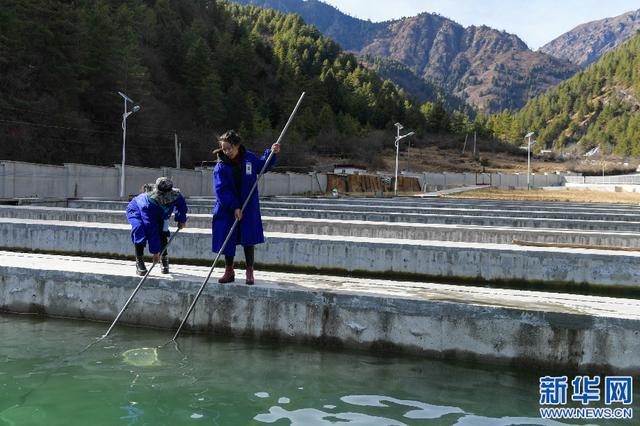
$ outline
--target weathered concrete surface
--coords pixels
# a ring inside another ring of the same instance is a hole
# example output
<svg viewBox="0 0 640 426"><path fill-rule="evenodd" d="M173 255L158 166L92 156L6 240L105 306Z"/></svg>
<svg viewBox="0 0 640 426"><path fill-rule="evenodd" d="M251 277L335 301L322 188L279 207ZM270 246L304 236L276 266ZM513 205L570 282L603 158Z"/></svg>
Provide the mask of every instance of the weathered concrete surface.
<svg viewBox="0 0 640 426"><path fill-rule="evenodd" d="M314 204L321 203L325 205L340 205L344 204L377 206L382 205L387 205L409 207L454 207L477 208L481 209L492 208L527 211L532 210L551 210L562 211L605 212L640 213L640 205L636 204L612 203L586 203L539 201L469 199L453 198L441 198L417 199L413 197L380 198L372 197L311 197L289 196L262 197L262 202L284 202L290 205L305 204ZM192 204L211 206L215 203L215 199L207 197L191 197L187 200ZM84 202L84 200L74 200L73 202Z"/></svg>
<svg viewBox="0 0 640 426"><path fill-rule="evenodd" d="M346 211L364 213L393 213L426 214L435 213L449 215L488 216L501 216L517 214L521 216L541 219L546 218L554 219L605 220L640 222L640 210L606 205L602 206L590 205L580 207L576 206L554 206L530 205L526 203L517 204L511 203L501 204L458 202L438 202L434 203L424 202L407 202L396 200L386 201L381 199L378 203L351 199L336 200L322 199L306 199L294 200L264 199L259 202L262 209L278 209ZM112 201L70 200L68 206L72 208L89 208L107 210L124 210L127 203L119 201ZM210 213L213 209L213 202L194 201L189 204L190 208L197 213Z"/></svg>
<svg viewBox="0 0 640 426"><path fill-rule="evenodd" d="M432 206L437 207L453 206L471 208L494 208L516 210L558 210L563 211L580 210L589 212L594 211L624 212L629 213L640 212L639 204L619 203L585 203L540 201L496 200L449 198L441 198L417 199L413 197L381 198L351 197L338 198L326 197L309 197L275 196L273 197L265 197L264 201L286 202L291 204L310 203L321 203L329 205L338 204L350 204L379 205L383 204L403 206L424 207ZM193 199L197 203L208 203L212 206L215 200L202 197Z"/></svg>
<svg viewBox="0 0 640 426"><path fill-rule="evenodd" d="M262 215L272 217L293 217L335 220L356 220L377 222L430 223L489 226L504 226L528 228L551 228L597 230L628 232L634 232L640 230L640 221L620 221L596 219L576 219L532 218L524 216L519 216L520 212L504 213L508 216L493 216L469 215L456 213L452 214L432 213L385 213L331 210L318 210L283 208L261 208Z"/></svg>
<svg viewBox="0 0 640 426"><path fill-rule="evenodd" d="M400 218L411 215L426 215L430 214L499 217L516 215L523 218L576 220L595 221L640 222L640 212L625 210L618 211L604 209L595 211L580 209L571 210L570 208L545 210L541 208L529 207L525 210L521 209L511 209L506 206L490 206L478 208L466 205L406 206L393 202L381 202L377 204L354 202L347 200L342 203L327 203L323 200L319 200L315 203L307 202L303 203L263 200L259 204L264 215L275 215L272 211L284 211L285 215L303 217L330 218L337 217L318 216L324 212L353 214L351 213L366 214L375 217L379 215L401 214ZM114 210L124 210L127 203L114 201L87 201L75 200L68 203L71 208ZM213 205L196 203L192 203L188 206L193 213L211 214ZM310 213L303 213L306 209Z"/></svg>
<svg viewBox="0 0 640 426"><path fill-rule="evenodd" d="M634 232L623 233L600 230L596 231L549 229L530 229L511 227L464 225L386 223L381 222L344 220L338 221L323 219L284 217L263 217L264 229L269 232L324 235L339 235L359 237L426 240L471 242L503 244L511 244L513 240L521 240L542 243L586 245L632 248L640 248L640 233ZM0 206L0 217L9 217L23 219L61 221L94 222L127 224L124 212L106 210L27 207L12 207ZM189 220L189 227L207 229L211 227L211 215L191 214Z"/></svg>
<svg viewBox="0 0 640 426"><path fill-rule="evenodd" d="M440 241L385 239L323 235L266 233L267 243L258 246L257 261L264 264L350 271L393 272L454 278L478 278L486 280L512 280L583 283L636 287L640 281L640 252L626 252L602 250L526 247L504 244L486 244ZM131 255L133 250L127 225L92 223L75 223L1 218L0 223L0 239L2 246L26 249L57 250L73 252ZM187 228L176 237L170 251L172 257L188 259L212 259L209 231Z"/></svg>
<svg viewBox="0 0 640 426"><path fill-rule="evenodd" d="M518 364L600 371L604 369L633 375L640 371L640 301L635 300L407 282L356 279L330 276L258 272L256 286L245 286L239 271L239 283L223 286L213 282L206 288L188 323L188 329L214 334L241 335L309 343L318 343L376 351L387 350L440 357L490 360ZM60 256L0 252L0 312L34 312L42 314L111 322L139 280L133 273L133 262ZM173 274L163 276L155 269L122 319L122 323L175 329L185 313L194 294L208 272L208 268L173 266ZM212 276L213 281L220 275L219 271Z"/></svg>
<svg viewBox="0 0 640 426"><path fill-rule="evenodd" d="M391 204L375 205L366 205L350 203L328 205L320 202L316 203L304 203L294 204L284 201L262 201L260 205L269 208L290 208L318 210L340 210L366 212L425 213L456 214L494 216L504 216L515 212L507 208L472 208L465 206L400 206ZM523 216L541 218L596 220L640 221L640 214L636 212L616 212L600 211L596 212L574 211L564 210L566 211L534 209L517 211Z"/></svg>
<svg viewBox="0 0 640 426"><path fill-rule="evenodd" d="M489 226L500 226L530 228L552 228L598 230L621 232L635 232L640 230L640 221L619 221L608 219L584 219L566 218L562 219L546 218L534 218L522 216L520 212L513 212L503 216L468 215L459 213L450 214L434 213L400 213L388 212L382 213L339 210L319 210L288 208L267 208L263 206L261 210L263 217L293 217L347 221L354 220L380 222L431 223ZM97 204L93 202L82 202L70 201L69 204L73 210L95 209L114 210L124 211L125 203L111 202L101 202ZM203 207L196 205L190 205L190 214L196 214L211 215L212 210L209 206ZM12 214L5 213L3 217L13 217Z"/></svg>

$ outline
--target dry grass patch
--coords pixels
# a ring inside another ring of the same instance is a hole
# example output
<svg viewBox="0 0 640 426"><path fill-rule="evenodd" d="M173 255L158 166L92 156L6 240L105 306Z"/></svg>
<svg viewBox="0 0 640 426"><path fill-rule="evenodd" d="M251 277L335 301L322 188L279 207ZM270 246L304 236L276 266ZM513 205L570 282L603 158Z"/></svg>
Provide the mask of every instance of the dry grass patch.
<svg viewBox="0 0 640 426"><path fill-rule="evenodd" d="M450 195L446 198L491 199L489 200L550 201L596 203L640 203L640 193L622 192L612 192L581 190L547 190L533 189L529 191L525 190L511 190L488 188L490 189L479 190Z"/></svg>

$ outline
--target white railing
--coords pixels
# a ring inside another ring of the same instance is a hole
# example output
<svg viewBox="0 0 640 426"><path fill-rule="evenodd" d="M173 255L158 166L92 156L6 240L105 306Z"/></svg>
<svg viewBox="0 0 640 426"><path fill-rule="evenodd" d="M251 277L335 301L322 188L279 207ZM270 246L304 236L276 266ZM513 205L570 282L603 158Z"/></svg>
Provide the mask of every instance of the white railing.
<svg viewBox="0 0 640 426"><path fill-rule="evenodd" d="M565 176L565 183L578 184L640 184L640 174L633 174L631 175L624 175L602 176Z"/></svg>

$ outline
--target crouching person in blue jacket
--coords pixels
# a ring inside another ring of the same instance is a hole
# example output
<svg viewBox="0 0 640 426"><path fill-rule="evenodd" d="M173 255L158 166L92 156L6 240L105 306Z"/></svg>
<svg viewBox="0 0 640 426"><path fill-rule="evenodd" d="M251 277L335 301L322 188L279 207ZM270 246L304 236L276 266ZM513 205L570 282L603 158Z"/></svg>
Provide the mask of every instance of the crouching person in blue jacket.
<svg viewBox="0 0 640 426"><path fill-rule="evenodd" d="M212 152L218 156L219 161L214 170L213 184L216 201L213 212L212 227L212 251L218 254L236 218L239 222L224 250L225 260L225 273L217 282L222 283L233 282L235 278L234 267L234 259L237 244L241 244L244 249L246 268L246 284L250 285L254 284L254 246L264 242L263 229L260 212L258 191L256 187L243 213L241 208L271 152L268 148L260 159L242 145L240 136L231 129L218 138L219 148ZM280 150L280 144L273 144L271 148L276 155ZM275 154L266 168L271 168L275 162Z"/></svg>
<svg viewBox="0 0 640 426"><path fill-rule="evenodd" d="M169 224L171 216L174 212L178 229L183 229L186 225L188 209L185 199L178 189L173 187L173 182L165 177L159 177L154 185L145 185L145 191L132 199L126 210L127 218L132 227L131 232L132 241L135 246L136 264L136 271L138 275L145 275L147 271L143 258L145 245L149 244L149 251L153 256L153 262L156 263L162 260L162 273L169 274L168 254L165 250L161 260L159 256L167 244L169 233Z"/></svg>

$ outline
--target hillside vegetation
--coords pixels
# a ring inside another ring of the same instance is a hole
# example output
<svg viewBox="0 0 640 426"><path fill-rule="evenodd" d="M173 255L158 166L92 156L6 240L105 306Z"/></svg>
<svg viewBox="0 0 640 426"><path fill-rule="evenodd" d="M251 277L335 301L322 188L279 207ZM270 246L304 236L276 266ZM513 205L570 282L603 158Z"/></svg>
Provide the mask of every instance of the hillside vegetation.
<svg viewBox="0 0 640 426"><path fill-rule="evenodd" d="M596 63L554 88L528 102L523 109L515 113L504 112L490 117L485 125L497 137L515 144L522 144L524 134L529 131L535 131L538 142L536 149L551 148L561 151L572 150L583 152L598 146L605 155L611 153L621 156L640 156L640 117L638 113L640 109L640 34L637 34L617 49L607 53Z"/></svg>
<svg viewBox="0 0 640 426"><path fill-rule="evenodd" d="M299 16L214 0L80 0L69 2L42 0L5 0L0 11L0 139L0 158L51 163L76 162L110 165L120 162L123 102L116 92L123 91L143 108L128 119L127 138L127 163L148 166L170 165L174 163L174 132L183 146L183 165L191 166L208 159L216 134L232 127L240 131L252 149L262 148L274 140L302 91L308 95L288 135L288 154L281 164L311 164L315 155L331 155L374 161L384 138L374 136L383 129L390 135L397 120L420 135L430 132L463 132L472 125L467 114L448 112L443 101L420 103L366 67L311 25L307 25Z"/></svg>

